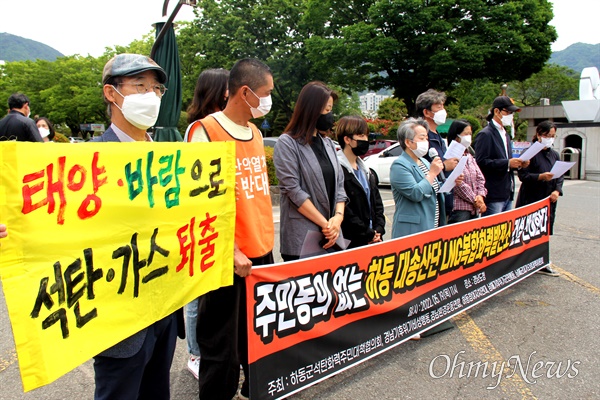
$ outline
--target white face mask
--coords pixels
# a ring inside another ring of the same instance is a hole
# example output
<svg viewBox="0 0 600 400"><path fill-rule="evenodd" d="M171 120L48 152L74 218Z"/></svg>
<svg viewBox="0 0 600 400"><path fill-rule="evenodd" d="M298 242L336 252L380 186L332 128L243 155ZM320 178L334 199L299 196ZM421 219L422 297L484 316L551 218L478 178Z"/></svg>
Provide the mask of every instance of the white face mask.
<svg viewBox="0 0 600 400"><path fill-rule="evenodd" d="M414 155L420 158L426 155L428 151L429 147L429 145L428 141L423 141L419 142L414 142L412 143L416 143L417 147L416 149L411 149Z"/></svg>
<svg viewBox="0 0 600 400"><path fill-rule="evenodd" d="M246 101L247 104L250 108L253 118L258 118L265 115L269 113L271 108L272 104L271 94L265 97L260 97L254 93L251 89L249 89L259 100L259 105L257 108L253 107Z"/></svg>
<svg viewBox="0 0 600 400"><path fill-rule="evenodd" d="M510 115L502 115L501 120L503 126L511 126L513 121L513 114L508 114Z"/></svg>
<svg viewBox="0 0 600 400"><path fill-rule="evenodd" d="M50 133L49 129L47 129L42 127L38 127L38 129L42 138L44 138L48 137Z"/></svg>
<svg viewBox="0 0 600 400"><path fill-rule="evenodd" d="M466 148L467 148L471 145L472 141L472 135L466 135L462 136L458 136L460 137L460 144L461 144Z"/></svg>
<svg viewBox="0 0 600 400"><path fill-rule="evenodd" d="M436 125L443 125L446 121L447 113L445 109L443 109L434 113L433 120Z"/></svg>
<svg viewBox="0 0 600 400"><path fill-rule="evenodd" d="M134 126L142 130L146 130L155 124L159 113L161 100L154 91L152 91L142 94L134 94L123 96L115 87L115 89L124 99L122 107L119 107L115 102L114 104L122 111L124 118Z"/></svg>
<svg viewBox="0 0 600 400"><path fill-rule="evenodd" d="M541 139L540 141L545 147L546 148L550 148L552 147L554 142L554 138L544 137L539 138Z"/></svg>

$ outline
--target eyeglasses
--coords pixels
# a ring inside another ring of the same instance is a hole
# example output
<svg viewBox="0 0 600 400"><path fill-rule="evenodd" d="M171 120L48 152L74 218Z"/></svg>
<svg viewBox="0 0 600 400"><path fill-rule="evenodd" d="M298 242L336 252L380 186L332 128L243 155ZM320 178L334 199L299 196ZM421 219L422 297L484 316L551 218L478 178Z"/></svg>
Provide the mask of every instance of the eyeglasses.
<svg viewBox="0 0 600 400"><path fill-rule="evenodd" d="M120 83L117 85L130 85L136 87L137 93L139 94L143 94L147 93L151 90L153 90L159 98L163 96L167 89L163 84L156 85L149 87L148 87L142 83Z"/></svg>

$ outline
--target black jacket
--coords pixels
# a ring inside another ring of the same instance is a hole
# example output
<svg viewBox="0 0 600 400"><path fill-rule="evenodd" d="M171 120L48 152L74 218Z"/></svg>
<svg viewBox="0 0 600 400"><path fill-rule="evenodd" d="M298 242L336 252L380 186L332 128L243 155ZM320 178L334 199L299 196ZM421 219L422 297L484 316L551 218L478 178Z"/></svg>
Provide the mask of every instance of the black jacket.
<svg viewBox="0 0 600 400"><path fill-rule="evenodd" d="M562 188L564 179L564 175L558 178L547 181L539 181L538 178L541 173L549 172L557 161L560 160L559 154L555 151L551 149L544 149L534 156L530 161L529 166L518 171L518 175L521 182L520 188L516 203L516 208L525 205L544 199L549 196L553 191L557 190L562 196Z"/></svg>
<svg viewBox="0 0 600 400"><path fill-rule="evenodd" d="M12 109L7 116L0 120L0 141L10 140L36 142L43 142L43 140L36 125L33 120L25 116L20 112Z"/></svg>
<svg viewBox="0 0 600 400"><path fill-rule="evenodd" d="M507 148L504 148L504 144L499 132L491 121L477 135L474 142L474 147L476 154L476 161L486 180L485 184L487 191L486 204L493 202L499 202L513 199L514 191L514 172L509 169L509 158L512 158L512 147L510 138L506 133Z"/></svg>
<svg viewBox="0 0 600 400"><path fill-rule="evenodd" d="M368 175L370 190L370 198L371 206L370 208L365 191L353 172L349 170L347 165L342 164L342 169L344 173L344 186L348 200L345 208L343 221L341 227L345 239L352 240L348 248L352 248L366 245L373 239L376 230L383 236L385 232L385 220L383 203L376 183L376 179L372 173ZM369 223L372 219L372 228L369 228Z"/></svg>

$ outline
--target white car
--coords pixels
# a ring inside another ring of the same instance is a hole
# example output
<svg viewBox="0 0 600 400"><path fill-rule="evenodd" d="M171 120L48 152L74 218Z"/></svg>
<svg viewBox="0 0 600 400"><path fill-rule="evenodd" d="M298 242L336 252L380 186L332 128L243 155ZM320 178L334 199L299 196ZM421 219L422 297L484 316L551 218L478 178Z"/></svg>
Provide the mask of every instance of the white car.
<svg viewBox="0 0 600 400"><path fill-rule="evenodd" d="M378 184L390 185L390 169L392 164L403 151L399 144L397 143L378 153L367 157L363 159L366 167L370 169L375 176Z"/></svg>

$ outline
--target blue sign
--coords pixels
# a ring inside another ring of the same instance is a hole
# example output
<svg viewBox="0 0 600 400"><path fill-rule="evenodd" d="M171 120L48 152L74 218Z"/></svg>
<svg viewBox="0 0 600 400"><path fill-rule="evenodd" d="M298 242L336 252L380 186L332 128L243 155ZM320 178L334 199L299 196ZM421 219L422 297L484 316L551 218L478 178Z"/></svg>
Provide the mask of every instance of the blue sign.
<svg viewBox="0 0 600 400"><path fill-rule="evenodd" d="M262 123L261 126L262 129L270 129L270 125L267 119L265 118Z"/></svg>

